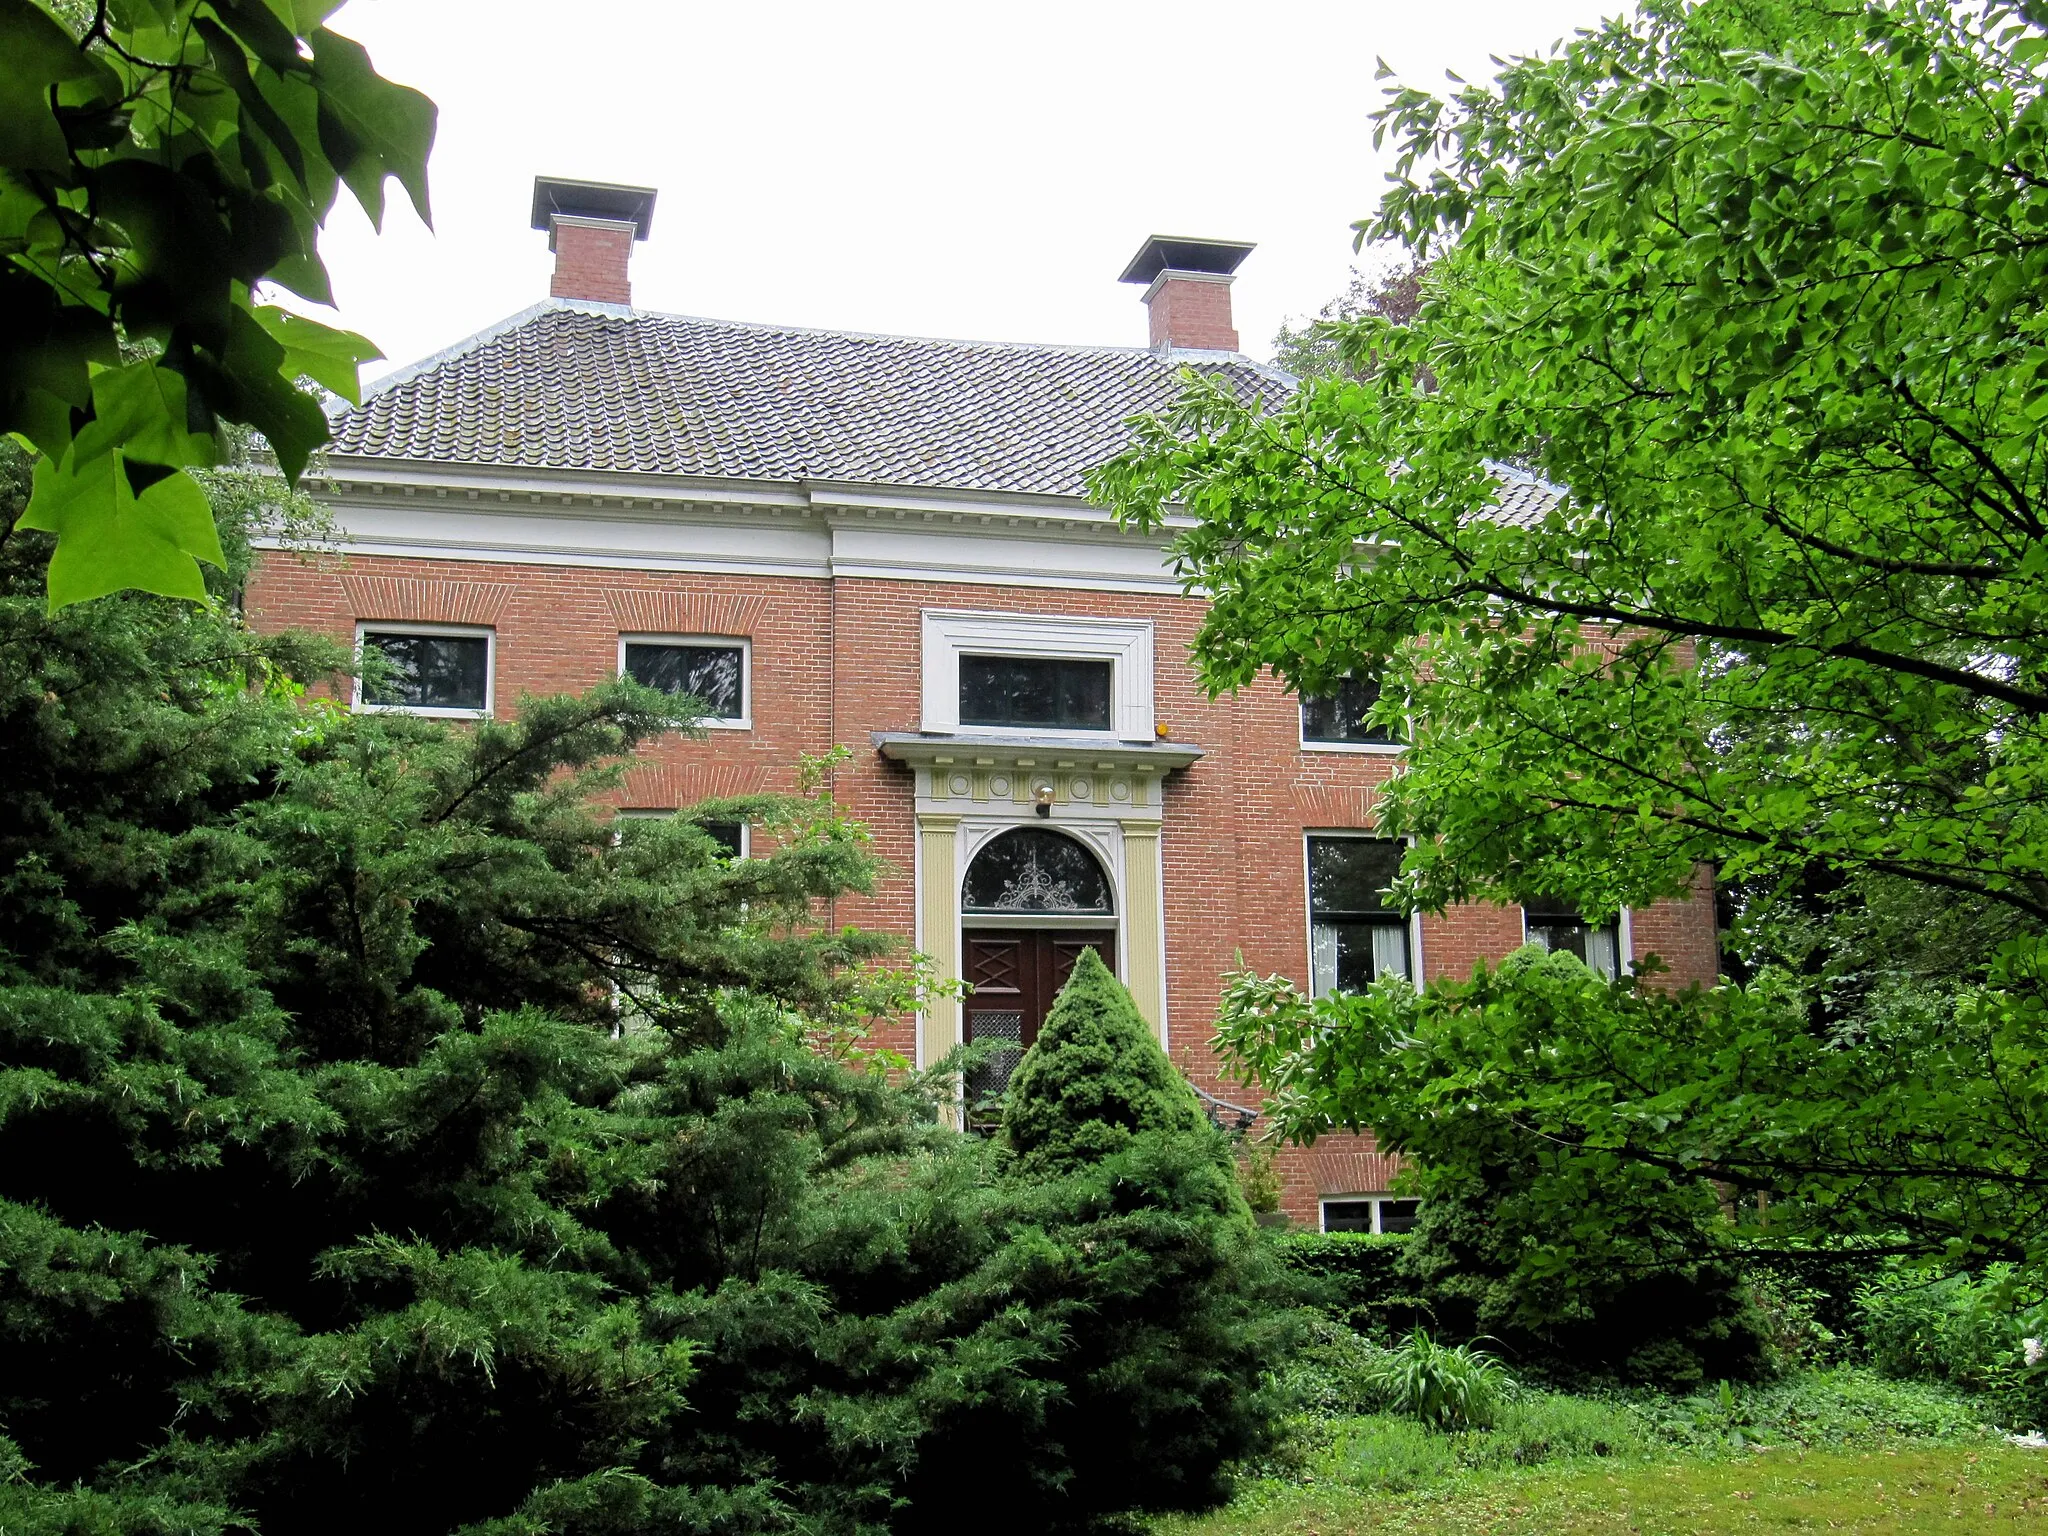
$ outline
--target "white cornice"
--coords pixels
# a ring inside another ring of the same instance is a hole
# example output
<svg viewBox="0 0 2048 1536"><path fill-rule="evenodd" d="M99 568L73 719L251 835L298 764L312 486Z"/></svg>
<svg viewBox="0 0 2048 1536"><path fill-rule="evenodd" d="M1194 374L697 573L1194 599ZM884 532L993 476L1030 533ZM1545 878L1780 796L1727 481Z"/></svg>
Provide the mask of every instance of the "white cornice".
<svg viewBox="0 0 2048 1536"><path fill-rule="evenodd" d="M873 732L870 739L881 756L918 766L997 766L1012 771L1039 768L1063 771L1128 772L1159 775L1189 767L1206 755L1205 749L1190 743L1167 741L1140 744L1108 740L1098 741L1051 735L1036 737L1024 735L998 737L964 733L950 735L912 732Z"/></svg>
<svg viewBox="0 0 2048 1536"><path fill-rule="evenodd" d="M1162 594L1182 590L1164 552L1169 532L1135 533L1118 526L1110 514L1078 497L1006 494L827 482L748 481L626 472L525 470L329 456L308 486L333 513L341 553L594 567L926 581Z"/></svg>

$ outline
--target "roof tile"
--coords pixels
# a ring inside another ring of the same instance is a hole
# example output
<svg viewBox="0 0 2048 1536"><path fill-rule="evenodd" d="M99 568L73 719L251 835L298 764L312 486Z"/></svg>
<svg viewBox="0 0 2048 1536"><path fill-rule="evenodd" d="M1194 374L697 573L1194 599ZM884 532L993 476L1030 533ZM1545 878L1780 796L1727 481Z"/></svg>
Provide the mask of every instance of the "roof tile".
<svg viewBox="0 0 2048 1536"><path fill-rule="evenodd" d="M335 421L335 453L522 468L645 472L724 478L834 481L1011 493L1083 495L1085 473L1126 446L1128 417L1169 407L1179 393L1182 368L1223 375L1244 398L1275 398L1293 386L1288 375L1233 354L960 342L745 324L550 301L381 383L364 402Z"/></svg>

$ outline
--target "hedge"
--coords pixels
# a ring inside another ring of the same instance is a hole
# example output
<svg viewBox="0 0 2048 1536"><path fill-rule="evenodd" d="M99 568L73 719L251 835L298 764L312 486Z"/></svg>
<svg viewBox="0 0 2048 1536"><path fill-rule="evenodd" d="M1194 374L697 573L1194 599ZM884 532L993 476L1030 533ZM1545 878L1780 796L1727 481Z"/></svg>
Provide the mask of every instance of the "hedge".
<svg viewBox="0 0 2048 1536"><path fill-rule="evenodd" d="M1397 1261L1407 1240L1406 1235L1287 1231L1274 1234L1272 1241L1288 1271L1300 1280L1302 1301L1360 1333L1378 1335L1401 1332L1429 1322L1429 1308L1406 1277L1397 1274Z"/></svg>

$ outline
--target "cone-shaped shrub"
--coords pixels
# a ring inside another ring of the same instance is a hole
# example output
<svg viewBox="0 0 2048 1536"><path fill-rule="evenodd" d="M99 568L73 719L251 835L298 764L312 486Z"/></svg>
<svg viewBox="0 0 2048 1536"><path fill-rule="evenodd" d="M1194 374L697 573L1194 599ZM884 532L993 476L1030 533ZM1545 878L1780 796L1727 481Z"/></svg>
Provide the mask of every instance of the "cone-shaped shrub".
<svg viewBox="0 0 2048 1536"><path fill-rule="evenodd" d="M1227 1142L1157 1043L1128 994L1092 952L1084 953L1012 1081L1006 1104L1008 1198L991 1219L1002 1246L973 1276L947 1290L954 1322L985 1315L987 1330L1007 1320L1017 1336L981 1380L963 1377L908 1486L908 1506L891 1524L896 1536L940 1536L968 1509L1011 1530L1064 1534L1126 1531L1132 1515L1211 1508L1229 1496L1229 1468L1269 1448L1280 1406L1269 1381L1291 1329L1283 1284L1239 1191Z"/></svg>
<svg viewBox="0 0 2048 1536"><path fill-rule="evenodd" d="M1195 1095L1161 1048L1130 995L1092 950L1084 950L1034 1042L1011 1078L1004 1114L1006 1135L1024 1170L1047 1176L1099 1161L1124 1149L1134 1135L1145 1132L1207 1132L1209 1128Z"/></svg>

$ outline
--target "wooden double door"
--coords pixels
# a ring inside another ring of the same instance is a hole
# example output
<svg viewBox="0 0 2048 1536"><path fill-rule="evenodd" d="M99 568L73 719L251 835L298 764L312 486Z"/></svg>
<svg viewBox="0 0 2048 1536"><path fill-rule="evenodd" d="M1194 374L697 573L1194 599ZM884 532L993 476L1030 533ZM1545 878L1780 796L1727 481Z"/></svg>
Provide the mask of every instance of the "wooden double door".
<svg viewBox="0 0 2048 1536"><path fill-rule="evenodd" d="M1094 949L1111 969L1115 969L1115 930L973 929L963 931L965 978L973 987L964 1007L966 1042L997 1041L1003 1045L969 1075L969 1104L997 1101L1022 1054L1037 1038L1039 1029L1084 949Z"/></svg>

